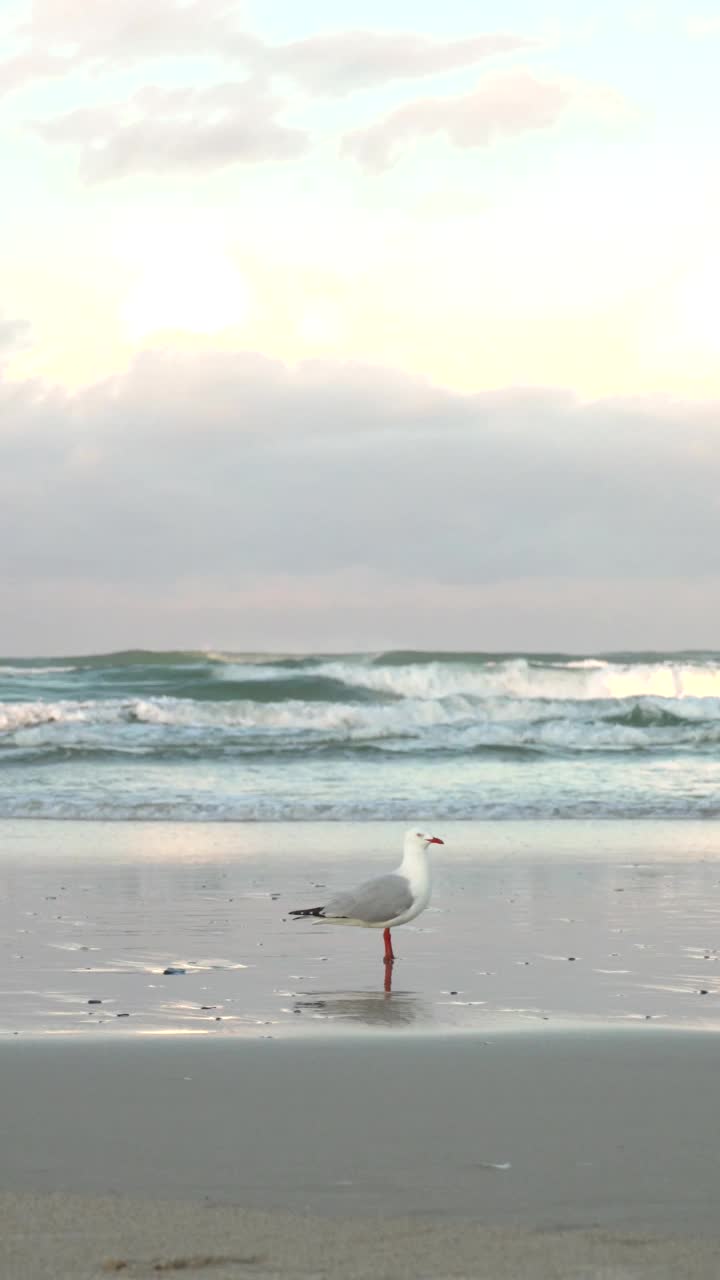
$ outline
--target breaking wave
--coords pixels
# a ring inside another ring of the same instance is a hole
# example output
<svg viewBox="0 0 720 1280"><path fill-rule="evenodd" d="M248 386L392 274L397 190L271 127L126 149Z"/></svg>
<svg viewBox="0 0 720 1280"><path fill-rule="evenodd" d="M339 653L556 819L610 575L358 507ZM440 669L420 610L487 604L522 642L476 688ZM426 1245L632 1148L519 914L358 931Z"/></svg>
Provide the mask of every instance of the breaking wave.
<svg viewBox="0 0 720 1280"><path fill-rule="evenodd" d="M483 813L598 812L709 812L720 787L720 654L562 655L380 653L373 655L285 655L185 652L158 654L139 650L107 655L31 660L10 658L0 661L0 765L0 813L96 812L89 798L95 786L105 813L196 812L187 795L187 763L193 765L192 787L254 788L257 804L242 809L244 816L322 813L331 816L393 814L412 806L419 778L433 809L465 815ZM613 761L623 761L623 773L613 772L613 795L604 794L604 779ZM553 795L544 795L544 769L553 767ZM196 814L209 814L213 804L203 800ZM236 813L225 791L222 812Z"/></svg>
<svg viewBox="0 0 720 1280"><path fill-rule="evenodd" d="M275 702L233 701L199 701L167 697L96 701L21 702L0 704L0 758L12 753L13 747L43 751L95 747L98 751L127 750L134 747L168 756L183 748L227 751L233 746L245 752L285 753L334 747L344 751L370 744L387 751L455 753L506 748L567 753L601 751L665 751L683 748L711 748L720 743L720 699L691 700L624 699L609 705L604 701L580 703L536 700L482 699L456 694L440 698L412 697L388 703L315 702L296 699Z"/></svg>

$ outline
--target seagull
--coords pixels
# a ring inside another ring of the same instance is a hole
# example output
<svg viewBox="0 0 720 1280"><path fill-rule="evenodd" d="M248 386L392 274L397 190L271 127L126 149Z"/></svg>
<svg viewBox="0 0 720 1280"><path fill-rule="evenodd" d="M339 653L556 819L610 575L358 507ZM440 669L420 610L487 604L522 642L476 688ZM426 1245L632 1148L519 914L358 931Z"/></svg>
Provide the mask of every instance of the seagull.
<svg viewBox="0 0 720 1280"><path fill-rule="evenodd" d="M391 966L394 960L390 930L415 918L428 906L431 894L430 871L427 850L431 844L443 845L444 841L438 837L412 828L404 836L403 859L395 872L365 881L354 889L334 896L324 906L294 910L288 913L295 918L313 918L315 922L322 922L368 928L382 928L385 948L384 963Z"/></svg>

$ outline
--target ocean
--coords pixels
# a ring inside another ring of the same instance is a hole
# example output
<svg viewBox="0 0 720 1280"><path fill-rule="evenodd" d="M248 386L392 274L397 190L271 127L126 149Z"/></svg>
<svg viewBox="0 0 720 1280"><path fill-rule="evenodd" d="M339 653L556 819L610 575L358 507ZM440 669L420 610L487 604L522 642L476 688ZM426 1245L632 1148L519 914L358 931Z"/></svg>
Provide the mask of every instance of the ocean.
<svg viewBox="0 0 720 1280"><path fill-rule="evenodd" d="M720 816L720 653L521 654L392 652L374 654L304 655L135 651L93 656L0 660L0 817L182 821L389 820L604 818L700 818Z"/></svg>

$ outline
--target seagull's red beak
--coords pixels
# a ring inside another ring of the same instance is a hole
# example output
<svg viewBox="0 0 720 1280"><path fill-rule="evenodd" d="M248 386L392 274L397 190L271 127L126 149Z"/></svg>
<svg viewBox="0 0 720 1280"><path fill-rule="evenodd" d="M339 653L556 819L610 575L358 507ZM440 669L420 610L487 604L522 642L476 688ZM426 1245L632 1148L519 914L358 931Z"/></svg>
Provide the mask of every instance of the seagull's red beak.
<svg viewBox="0 0 720 1280"><path fill-rule="evenodd" d="M427 842L441 845L445 844L443 840L437 837L433 837Z"/></svg>

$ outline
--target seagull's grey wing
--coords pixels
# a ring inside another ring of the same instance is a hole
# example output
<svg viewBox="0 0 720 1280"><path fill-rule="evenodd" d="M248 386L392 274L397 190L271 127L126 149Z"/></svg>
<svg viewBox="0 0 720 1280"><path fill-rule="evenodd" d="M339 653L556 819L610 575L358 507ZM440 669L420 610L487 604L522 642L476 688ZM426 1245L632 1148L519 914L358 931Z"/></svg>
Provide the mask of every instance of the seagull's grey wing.
<svg viewBox="0 0 720 1280"><path fill-rule="evenodd" d="M366 881L355 889L335 896L327 903L322 913L326 917L343 918L357 920L370 924L377 924L397 917L412 906L413 899L409 881L405 877L398 874L388 874Z"/></svg>

